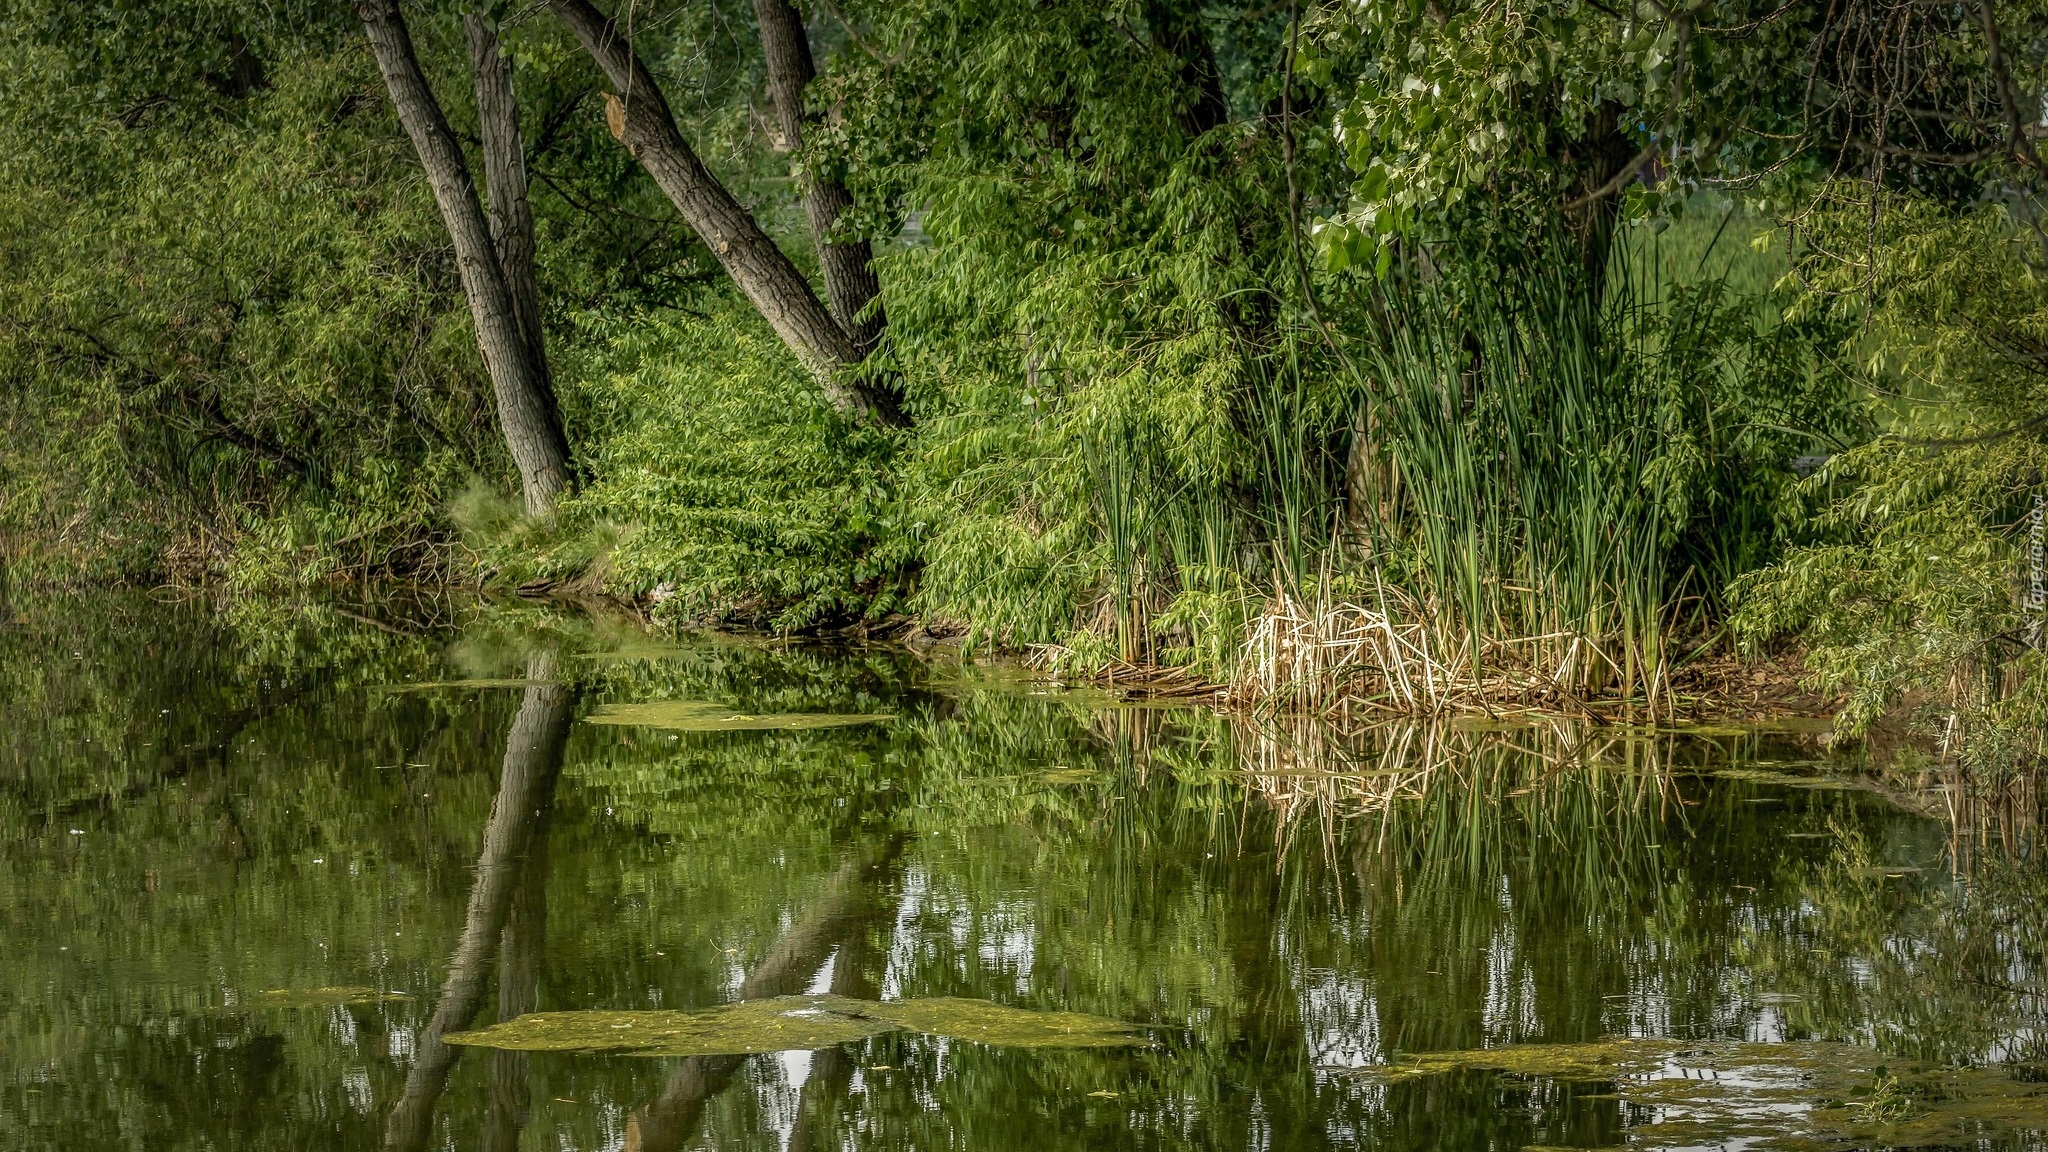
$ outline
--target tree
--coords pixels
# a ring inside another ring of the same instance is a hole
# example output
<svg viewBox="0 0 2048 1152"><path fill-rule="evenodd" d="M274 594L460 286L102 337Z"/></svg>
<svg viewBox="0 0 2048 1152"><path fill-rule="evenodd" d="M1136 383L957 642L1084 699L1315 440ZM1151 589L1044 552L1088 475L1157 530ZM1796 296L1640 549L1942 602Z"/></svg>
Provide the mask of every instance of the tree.
<svg viewBox="0 0 2048 1152"><path fill-rule="evenodd" d="M469 39L477 66L476 85L485 146L487 185L492 198L496 236L482 209L464 154L421 68L397 0L362 0L357 8L396 111L421 160L455 248L459 271L475 324L478 344L495 390L500 428L520 474L527 513L546 516L572 484L568 449L541 340L532 271L532 224L526 202L522 143L510 87L509 64L498 49L495 34L481 16L470 18Z"/></svg>
<svg viewBox="0 0 2048 1152"><path fill-rule="evenodd" d="M617 92L607 94L607 115L614 134L639 161L710 250L751 303L801 361L836 409L890 426L908 423L894 385L857 372L866 350L819 299L801 273L754 218L700 160L682 133L658 84L633 47L629 36L587 0L549 0L549 7L574 34L606 74Z"/></svg>
<svg viewBox="0 0 2048 1152"><path fill-rule="evenodd" d="M871 266L871 248L866 238L837 236L835 226L854 201L842 182L819 173L800 159L798 175L808 222L817 248L832 314L864 354L873 348L887 322L878 299L880 284ZM805 25L790 0L752 0L783 151L801 157L805 143L805 91L817 73Z"/></svg>
<svg viewBox="0 0 2048 1152"><path fill-rule="evenodd" d="M1853 175L1967 199L1983 187L1986 166L2038 177L2039 97L2048 60L2039 49L2048 11L2038 0L1952 4L1856 0L1802 6L1774 0L1552 0L1507 7L1465 0L1436 3L1375 3L1326 7L1305 24L1304 74L1339 91L1335 125L1354 177L1350 198L1318 236L1334 267L1388 262L1397 237L1476 246L1473 238L1563 228L1576 238L1597 293L1616 219L1674 214L1701 187L1771 195L1810 186L1819 177Z"/></svg>
<svg viewBox="0 0 2048 1152"><path fill-rule="evenodd" d="M1178 63L1181 82L1190 100L1180 119L1191 136L1199 136L1227 122L1230 113L1221 86L1221 76L1214 48L1202 24L1200 4L1186 0L1146 0L1142 11L1155 47L1172 56Z"/></svg>

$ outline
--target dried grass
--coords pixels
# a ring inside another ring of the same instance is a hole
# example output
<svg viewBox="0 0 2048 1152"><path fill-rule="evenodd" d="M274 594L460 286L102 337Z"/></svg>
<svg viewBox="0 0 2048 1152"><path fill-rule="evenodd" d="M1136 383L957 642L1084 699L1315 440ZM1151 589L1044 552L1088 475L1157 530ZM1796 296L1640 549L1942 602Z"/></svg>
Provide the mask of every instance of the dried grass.
<svg viewBox="0 0 2048 1152"><path fill-rule="evenodd" d="M1568 632L1517 638L1474 638L1436 623L1432 614L1402 590L1382 584L1372 606L1348 602L1312 604L1280 591L1250 626L1231 691L1232 700L1257 708L1284 708L1319 713L1381 712L1410 715L1437 715L1461 711L1495 714L1507 707L1585 713L1598 706L1632 707L1651 717L1670 712L1671 696L1661 665L1653 672L1648 694L1641 699L1598 700L1606 685L1634 680L1608 650L1613 642Z"/></svg>

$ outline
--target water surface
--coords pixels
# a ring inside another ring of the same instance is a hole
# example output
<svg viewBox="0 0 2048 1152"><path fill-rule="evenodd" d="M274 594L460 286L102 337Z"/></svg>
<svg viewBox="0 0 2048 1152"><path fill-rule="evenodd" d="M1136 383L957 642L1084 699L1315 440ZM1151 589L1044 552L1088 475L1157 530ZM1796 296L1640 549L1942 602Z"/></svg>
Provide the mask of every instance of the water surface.
<svg viewBox="0 0 2048 1152"><path fill-rule="evenodd" d="M407 601L308 606L92 598L20 600L0 648L0 1149L1416 1149L2048 1146L2041 1071L2044 894L2024 803L1962 833L1927 796L1915 807L1831 776L1806 737L1736 732L1674 736L1542 725L1331 732L1152 707L893 650L710 638L659 644L623 624L546 609ZM803 993L893 1002L946 996L1110 1018L1142 1029L1142 1045L1020 1048L899 1030L806 1051L679 1057L497 1051L442 1043L442 1036L532 1012L683 1010Z"/></svg>

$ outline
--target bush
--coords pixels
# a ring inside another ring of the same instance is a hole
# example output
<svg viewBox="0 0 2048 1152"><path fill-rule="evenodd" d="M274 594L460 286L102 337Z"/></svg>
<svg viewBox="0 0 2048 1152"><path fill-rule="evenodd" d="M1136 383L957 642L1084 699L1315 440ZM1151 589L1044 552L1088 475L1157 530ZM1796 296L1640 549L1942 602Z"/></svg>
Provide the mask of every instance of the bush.
<svg viewBox="0 0 2048 1152"><path fill-rule="evenodd" d="M713 293L702 315L672 312L626 319L598 316L583 319L580 346L602 350L564 376L564 398L572 425L587 446L582 461L592 480L563 510L560 524L534 563L564 575L599 550L563 540L611 530L617 541L603 558L605 587L625 594L657 593L664 618L737 622L784 629L878 617L903 608L914 554L914 531L897 494L891 465L897 446L889 434L853 426L836 416L771 331L736 294Z"/></svg>
<svg viewBox="0 0 2048 1152"><path fill-rule="evenodd" d="M2048 297L2026 251L2039 238L1999 205L1953 210L1917 197L1886 196L1873 218L1869 190L1842 189L1816 224L1803 269L1816 290L1805 307L1866 320L1844 352L1859 354L1878 394L1887 397L1885 437L1837 456L1804 486L1823 538L1740 582L1738 626L1753 644L1778 634L1804 633L1814 687L1848 693L1838 724L1845 734L1859 733L1887 714L1902 712L1941 733L1944 757L1994 776L2038 762L2048 739L2048 666L2029 640L2022 598L2029 577L2028 522L2048 461Z"/></svg>

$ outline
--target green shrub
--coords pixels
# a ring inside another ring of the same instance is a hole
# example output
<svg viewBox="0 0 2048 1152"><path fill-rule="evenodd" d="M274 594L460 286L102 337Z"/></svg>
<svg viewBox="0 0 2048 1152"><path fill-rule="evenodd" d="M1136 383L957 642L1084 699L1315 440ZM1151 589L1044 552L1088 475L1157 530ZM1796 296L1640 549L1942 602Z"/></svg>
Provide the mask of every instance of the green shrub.
<svg viewBox="0 0 2048 1152"><path fill-rule="evenodd" d="M887 434L850 425L832 412L780 342L736 294L712 293L703 314L665 313L622 320L595 316L582 322L584 346L602 350L565 378L564 399L585 446L581 461L592 479L569 504L546 549L556 575L571 573L592 557L591 532L616 531L616 544L602 555L604 584L617 592L659 595L664 618L740 622L786 629L880 616L904 607L917 527L907 521L891 467L896 445Z"/></svg>
<svg viewBox="0 0 2048 1152"><path fill-rule="evenodd" d="M1884 404L1887 435L1837 456L1803 487L1824 537L1739 583L1740 627L1753 644L1784 633L1805 637L1813 685L1848 696L1837 723L1845 734L1858 733L1888 714L1902 712L1941 734L1944 757L1994 775L2039 761L2048 735L2048 664L2028 640L2022 594L2029 577L2028 518L2048 468L2048 326L2048 293L2032 263L2037 234L1995 204L1956 211L1922 198L1887 195L1873 217L1869 190L1843 189L1828 212L1814 216L1816 236L1802 269L1816 289L1805 306L1862 320L1843 353L1858 354Z"/></svg>

